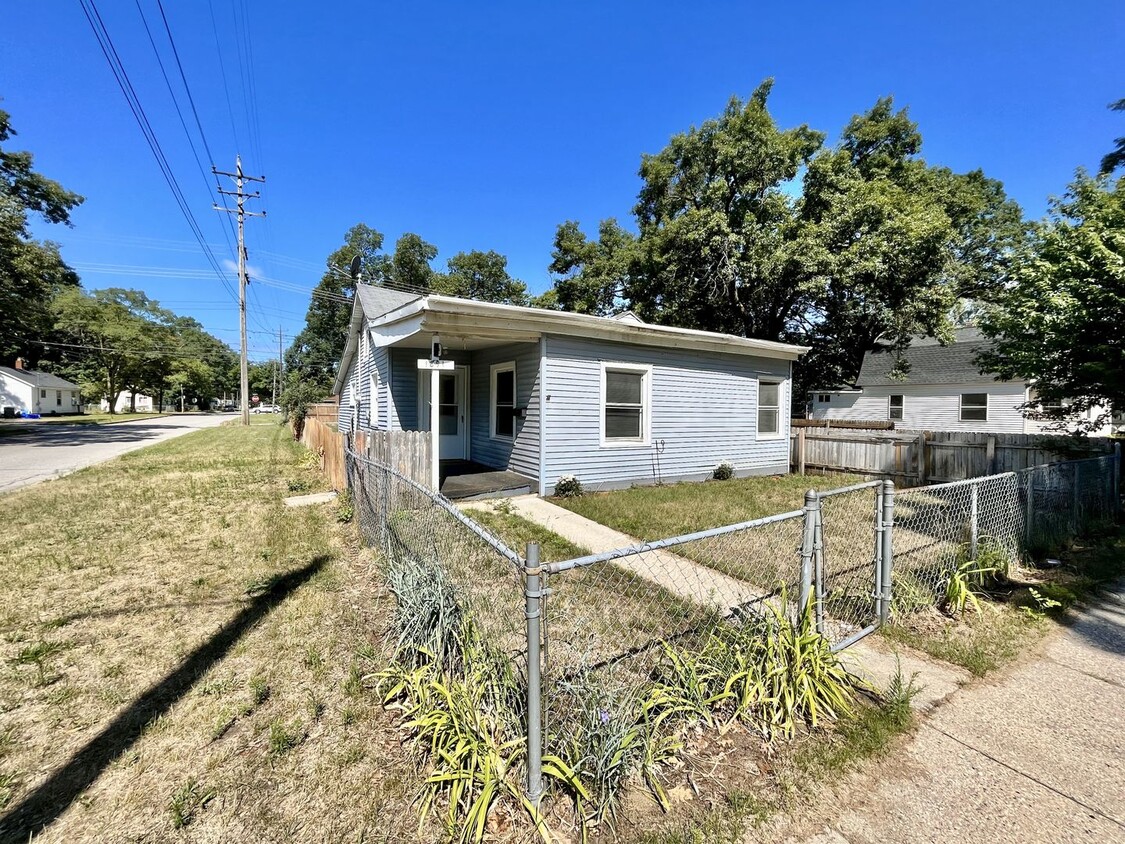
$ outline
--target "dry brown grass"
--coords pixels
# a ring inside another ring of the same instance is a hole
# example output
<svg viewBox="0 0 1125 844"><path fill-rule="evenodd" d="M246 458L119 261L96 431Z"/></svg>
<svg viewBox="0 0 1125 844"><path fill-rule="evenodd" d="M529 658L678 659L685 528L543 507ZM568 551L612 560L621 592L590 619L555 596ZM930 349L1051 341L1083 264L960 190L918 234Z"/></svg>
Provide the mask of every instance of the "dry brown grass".
<svg viewBox="0 0 1125 844"><path fill-rule="evenodd" d="M281 503L294 479L323 489L317 474L297 465L300 450L274 419L247 428L223 427L202 431L6 497L0 532L0 809L0 840L27 840L28 799L51 821L37 841L391 841L414 838L416 821L408 806L418 781L374 695L360 687L387 602L356 549L351 529L337 524L331 506L288 510ZM86 788L72 759L82 749L92 779ZM280 578L302 571L295 584Z"/></svg>

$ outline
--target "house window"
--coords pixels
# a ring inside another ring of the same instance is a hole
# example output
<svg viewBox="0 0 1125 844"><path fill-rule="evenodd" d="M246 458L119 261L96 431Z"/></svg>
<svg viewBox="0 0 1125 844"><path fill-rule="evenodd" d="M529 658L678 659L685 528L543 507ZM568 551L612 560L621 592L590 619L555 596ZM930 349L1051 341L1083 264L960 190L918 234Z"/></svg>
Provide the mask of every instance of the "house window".
<svg viewBox="0 0 1125 844"><path fill-rule="evenodd" d="M44 400L47 396L47 390L45 389L41 389L40 392L40 398Z"/></svg>
<svg viewBox="0 0 1125 844"><path fill-rule="evenodd" d="M57 389L56 394L56 405L62 407L62 391Z"/></svg>
<svg viewBox="0 0 1125 844"><path fill-rule="evenodd" d="M889 398L889 420L903 420L904 399L903 395L891 395Z"/></svg>
<svg viewBox="0 0 1125 844"><path fill-rule="evenodd" d="M647 444L649 436L649 420L651 367L610 364L603 364L602 419L602 445L621 444Z"/></svg>
<svg viewBox="0 0 1125 844"><path fill-rule="evenodd" d="M758 410L758 436L778 435L780 431L780 383L763 381L759 383Z"/></svg>
<svg viewBox="0 0 1125 844"><path fill-rule="evenodd" d="M494 364L491 368L491 437L499 439L513 439L515 432L516 400L515 366L514 362Z"/></svg>
<svg viewBox="0 0 1125 844"><path fill-rule="evenodd" d="M960 421L987 421L987 408L988 406L986 393L971 393L969 394L961 394L960 399Z"/></svg>
<svg viewBox="0 0 1125 844"><path fill-rule="evenodd" d="M818 402L823 404L827 404L831 402L831 394L820 394L818 397Z"/></svg>

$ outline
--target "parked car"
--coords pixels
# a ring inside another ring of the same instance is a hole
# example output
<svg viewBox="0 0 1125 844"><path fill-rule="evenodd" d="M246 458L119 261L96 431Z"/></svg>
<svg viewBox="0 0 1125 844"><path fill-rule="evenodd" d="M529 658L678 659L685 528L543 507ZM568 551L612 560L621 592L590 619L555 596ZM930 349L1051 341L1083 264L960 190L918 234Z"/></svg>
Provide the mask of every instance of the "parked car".
<svg viewBox="0 0 1125 844"><path fill-rule="evenodd" d="M261 404L251 409L251 413L259 414L260 413L280 413L281 411L280 407L275 404Z"/></svg>

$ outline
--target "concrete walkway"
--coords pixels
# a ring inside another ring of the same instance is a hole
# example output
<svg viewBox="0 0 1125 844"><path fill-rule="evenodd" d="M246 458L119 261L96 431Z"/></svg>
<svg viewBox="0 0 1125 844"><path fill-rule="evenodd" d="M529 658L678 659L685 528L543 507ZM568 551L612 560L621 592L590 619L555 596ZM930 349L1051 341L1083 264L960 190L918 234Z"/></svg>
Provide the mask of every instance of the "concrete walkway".
<svg viewBox="0 0 1125 844"><path fill-rule="evenodd" d="M762 597L761 589L669 551L649 551L617 560L613 563L694 603L727 609L752 603ZM884 689L900 669L906 679L916 672L923 691L913 700L918 710L929 710L970 680L969 673L957 667L934 663L917 653L901 647L893 649L875 637L869 637L844 651L843 660L849 671L877 689ZM533 495L503 499L512 512L555 533L593 553L600 553L641 544L641 540L607 527ZM459 504L463 510L492 509L497 501L472 501Z"/></svg>
<svg viewBox="0 0 1125 844"><path fill-rule="evenodd" d="M1094 842L1125 841L1125 639L1125 581L1119 581L1100 604L1084 612L1073 626L1058 633L1047 645L1042 657L1012 670L1007 675L959 693L953 701L924 721L903 753L878 767L874 774L839 789L854 800L829 809L830 817L815 829L796 836L774 829L750 840L786 840L792 844L871 844L890 841L917 844L945 841L988 842Z"/></svg>

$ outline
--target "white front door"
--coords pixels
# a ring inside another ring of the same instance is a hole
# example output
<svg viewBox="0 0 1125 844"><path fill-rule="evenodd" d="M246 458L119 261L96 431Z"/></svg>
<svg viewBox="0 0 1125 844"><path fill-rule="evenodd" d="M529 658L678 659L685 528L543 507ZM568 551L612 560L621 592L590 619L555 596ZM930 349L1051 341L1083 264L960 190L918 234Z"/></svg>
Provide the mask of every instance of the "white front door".
<svg viewBox="0 0 1125 844"><path fill-rule="evenodd" d="M439 371L439 439L440 459L469 459L468 410L468 367L458 366L452 371ZM431 372L419 371L419 429L428 431L430 427L430 394Z"/></svg>

